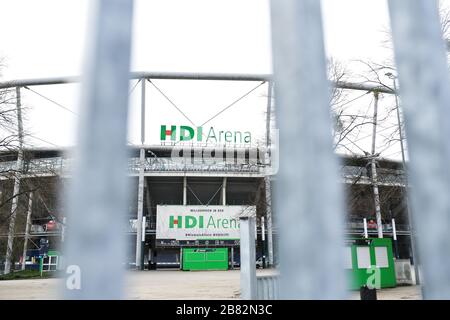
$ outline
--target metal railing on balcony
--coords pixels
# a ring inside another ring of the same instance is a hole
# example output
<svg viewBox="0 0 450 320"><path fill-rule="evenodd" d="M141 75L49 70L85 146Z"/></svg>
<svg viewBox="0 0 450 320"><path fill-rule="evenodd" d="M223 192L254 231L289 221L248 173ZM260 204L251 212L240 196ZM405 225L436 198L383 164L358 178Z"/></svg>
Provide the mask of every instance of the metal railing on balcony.
<svg viewBox="0 0 450 320"><path fill-rule="evenodd" d="M180 161L169 158L146 158L144 165L144 172L157 172L161 173L180 172L233 173L243 173L264 174L265 165L257 163L231 163L227 161L220 162L216 160L212 160L185 162ZM72 170L73 159L61 157L33 159L24 162L23 172L24 176L61 176L70 175ZM348 183L367 184L371 184L370 175L365 167L351 166L342 166L340 173L343 180ZM392 186L405 186L406 182L405 176L402 170L397 170L382 168L378 168L378 181L379 185ZM3 179L13 177L9 173L14 172L16 161L0 162L0 172ZM128 158L127 174L134 175L139 174L140 160L138 157Z"/></svg>

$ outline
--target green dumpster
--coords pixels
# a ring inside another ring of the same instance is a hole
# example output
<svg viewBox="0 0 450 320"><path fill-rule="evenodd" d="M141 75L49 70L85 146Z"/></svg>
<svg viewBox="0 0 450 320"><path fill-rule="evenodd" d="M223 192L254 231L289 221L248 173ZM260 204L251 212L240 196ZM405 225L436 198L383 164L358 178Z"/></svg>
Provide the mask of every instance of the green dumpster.
<svg viewBox="0 0 450 320"><path fill-rule="evenodd" d="M228 248L183 248L182 261L182 270L228 270Z"/></svg>
<svg viewBox="0 0 450 320"><path fill-rule="evenodd" d="M356 290L365 285L377 285L381 288L396 287L396 277L391 239L387 238L356 238L354 239L347 239L346 252L346 267L348 271L351 289Z"/></svg>

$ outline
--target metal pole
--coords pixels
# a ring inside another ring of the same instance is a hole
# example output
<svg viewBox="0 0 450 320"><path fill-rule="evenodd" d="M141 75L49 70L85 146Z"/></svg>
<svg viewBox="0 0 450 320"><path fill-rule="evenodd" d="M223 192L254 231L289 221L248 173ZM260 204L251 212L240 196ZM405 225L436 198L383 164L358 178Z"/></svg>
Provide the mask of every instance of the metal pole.
<svg viewBox="0 0 450 320"><path fill-rule="evenodd" d="M399 256L398 247L397 237L397 233L396 229L395 220L396 219L392 218L392 228L393 238L394 246L395 256L398 260Z"/></svg>
<svg viewBox="0 0 450 320"><path fill-rule="evenodd" d="M143 216L144 194L144 182L145 176L144 178L145 156L145 149L141 147L140 152L140 164L138 182L138 202L137 211L136 242L136 258L135 256L136 269L141 269L142 254L143 256L142 243L141 239L142 237L142 226Z"/></svg>
<svg viewBox="0 0 450 320"><path fill-rule="evenodd" d="M271 143L270 134L271 120L272 112L271 114L272 108L272 99L273 83L272 81L268 81L268 88L267 99L266 118L266 147L269 148Z"/></svg>
<svg viewBox="0 0 450 320"><path fill-rule="evenodd" d="M367 223L367 219L365 218L363 218L364 235L364 238L368 238L368 232Z"/></svg>
<svg viewBox="0 0 450 320"><path fill-rule="evenodd" d="M223 177L222 190L222 205L226 206L226 200L227 184L227 177Z"/></svg>
<svg viewBox="0 0 450 320"><path fill-rule="evenodd" d="M396 219L392 218L392 224L393 240L396 241L397 241L397 236L396 229L395 220Z"/></svg>
<svg viewBox="0 0 450 320"><path fill-rule="evenodd" d="M145 141L145 127L146 121L145 117L146 107L146 90L145 92L146 87L146 83L145 79L141 79L141 144L144 145Z"/></svg>
<svg viewBox="0 0 450 320"><path fill-rule="evenodd" d="M266 175L264 178L265 186L266 211L267 223L267 241L268 259L268 263L270 267L274 265L273 242L273 234L272 211L272 206L271 197L272 199L271 188L270 175ZM269 149L271 145L270 133L271 121L272 99L273 86L273 82L269 80L268 85L268 96L267 100L266 121L266 164L268 164L270 159Z"/></svg>
<svg viewBox="0 0 450 320"><path fill-rule="evenodd" d="M144 178L145 164L145 150L143 146L145 142L145 113L146 95L145 93L146 83L145 79L141 79L141 144L142 146L140 150L140 162L138 181L138 202L137 211L136 240L136 252L135 259L136 269L143 269L143 265L141 265L143 258L143 247L141 239L142 237L142 229L144 198L144 184L145 176Z"/></svg>
<svg viewBox="0 0 450 320"><path fill-rule="evenodd" d="M398 97L397 92L396 78L394 77L392 78L393 82L394 89L395 95L394 93L396 107L397 121L398 121L399 135L401 151L402 161L405 173L405 175L407 174L406 167L406 161L404 145L403 138L403 131L401 121L399 105Z"/></svg>
<svg viewBox="0 0 450 320"><path fill-rule="evenodd" d="M371 164L372 178L372 182L374 197L374 205L376 214L377 226L378 238L383 238L383 227L382 223L380 202L379 193L378 183L377 179L376 160L376 146L377 124L378 108L379 94L376 92L374 92L374 108L373 123L372 146Z"/></svg>
<svg viewBox="0 0 450 320"><path fill-rule="evenodd" d="M433 0L389 0L389 8L396 61L400 84L400 92L403 104L410 157L410 163L408 167L411 184L411 198L413 221L417 235L419 256L424 278L422 288L424 299L450 299L450 274L448 270L450 263L450 255L446 254L450 249L450 234L447 227L450 223L450 174L449 170L450 156L450 147L448 141L450 134L449 114L450 98L450 80L448 72L446 50L442 35L437 1Z"/></svg>
<svg viewBox="0 0 450 320"><path fill-rule="evenodd" d="M26 258L27 246L29 238L29 234L31 222L32 207L33 199L33 192L30 192L29 197L27 212L26 224L24 240L22 258L23 256L22 266L21 270L25 270L26 266Z"/></svg>
<svg viewBox="0 0 450 320"><path fill-rule="evenodd" d="M274 264L274 259L273 236L273 231L272 208L272 197L271 186L270 175L268 178L267 176L263 179L265 179L265 183L266 205L267 228L267 242L268 260L268 264L271 268Z"/></svg>
<svg viewBox="0 0 450 320"><path fill-rule="evenodd" d="M255 263L256 259L255 248L255 217L240 217L240 257L241 261L240 272L240 279L241 299L248 300L256 299L256 268Z"/></svg>
<svg viewBox="0 0 450 320"><path fill-rule="evenodd" d="M66 217L64 217L62 222L61 237L61 243L64 243L65 239L66 223Z"/></svg>
<svg viewBox="0 0 450 320"><path fill-rule="evenodd" d="M332 147L331 125L329 99L329 85L326 73L326 60L324 51L320 0L271 0L272 26L275 81L275 95L277 99L277 119L280 130L280 164L275 189L277 219L280 241L280 299L336 299L345 298L347 283L344 270L343 209L343 200L341 187L338 182L338 165Z"/></svg>
<svg viewBox="0 0 450 320"><path fill-rule="evenodd" d="M144 270L144 254L145 244L145 240L146 234L145 236L146 226L146 218L144 215L142 218L141 241L141 252L140 256L141 258L140 265L140 269L143 270Z"/></svg>
<svg viewBox="0 0 450 320"><path fill-rule="evenodd" d="M179 269L182 270L183 270L183 248L181 245L180 250L180 265Z"/></svg>
<svg viewBox="0 0 450 320"><path fill-rule="evenodd" d="M20 87L16 87L16 106L18 126L18 140L19 144L18 149L18 155L16 165L16 169L14 174L14 178L13 197L12 202L10 219L8 232L7 247L6 255L5 260L5 266L4 273L6 274L10 273L11 269L11 263L15 230L15 225L17 213L18 204L20 188L20 182L23 166L23 128L22 115L21 102Z"/></svg>
<svg viewBox="0 0 450 320"><path fill-rule="evenodd" d="M146 197L147 203L148 212L147 212L149 223L149 228L152 232L153 231L152 227L152 223L153 219L156 214L152 209L152 202L150 194L150 188L148 180L149 179L145 180L145 190L144 192ZM150 240L149 251L148 256L149 256L148 260L153 263L156 250L155 247L155 238L150 235ZM150 269L150 264L149 266L149 271Z"/></svg>
<svg viewBox="0 0 450 320"><path fill-rule="evenodd" d="M261 230L262 248L262 264L263 268L266 268L266 247L265 224L265 220L263 215L261 218Z"/></svg>
<svg viewBox="0 0 450 320"><path fill-rule="evenodd" d="M404 139L403 131L400 113L400 107L398 97L398 93L396 81L396 76L392 75L396 108L397 118L399 131L399 135L401 151L403 168L405 180L405 185L406 203L407 201L406 210L407 214L410 233L410 240L415 271L415 280L416 285L420 284L420 280L419 265L418 260L419 262L416 246L414 237L415 233L413 229L412 216L410 208L411 204L409 197L409 186L408 171L406 163L406 156L403 139Z"/></svg>
<svg viewBox="0 0 450 320"><path fill-rule="evenodd" d="M70 188L68 194L68 226L66 234L65 255L69 274L64 284L65 298L84 299L117 299L122 297L125 251L125 236L123 232L125 225L125 215L128 209L128 195L129 187L126 177L126 170L128 155L126 147L130 54L133 4L133 0L98 0L96 4L87 52L87 61L81 92L81 104L82 108L79 119L78 138L76 153L76 162ZM82 283L77 283L77 277Z"/></svg>
<svg viewBox="0 0 450 320"><path fill-rule="evenodd" d="M187 178L185 175L183 178L183 205L187 205Z"/></svg>
<svg viewBox="0 0 450 320"><path fill-rule="evenodd" d="M234 249L233 245L230 249L231 253L230 252L231 256L231 268L229 269L234 270Z"/></svg>

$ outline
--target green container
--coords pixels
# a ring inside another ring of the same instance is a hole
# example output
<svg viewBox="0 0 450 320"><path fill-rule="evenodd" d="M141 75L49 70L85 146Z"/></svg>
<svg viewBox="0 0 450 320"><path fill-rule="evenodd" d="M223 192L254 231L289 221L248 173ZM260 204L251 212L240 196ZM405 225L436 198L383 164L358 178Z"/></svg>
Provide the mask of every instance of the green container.
<svg viewBox="0 0 450 320"><path fill-rule="evenodd" d="M349 260L347 265L350 281L350 288L356 290L367 284L376 284L377 280L381 288L396 287L396 277L391 238L376 238L362 239L358 239L347 239L347 259L350 259L350 253L351 255L351 269Z"/></svg>
<svg viewBox="0 0 450 320"><path fill-rule="evenodd" d="M228 248L183 248L182 261L182 270L228 270Z"/></svg>

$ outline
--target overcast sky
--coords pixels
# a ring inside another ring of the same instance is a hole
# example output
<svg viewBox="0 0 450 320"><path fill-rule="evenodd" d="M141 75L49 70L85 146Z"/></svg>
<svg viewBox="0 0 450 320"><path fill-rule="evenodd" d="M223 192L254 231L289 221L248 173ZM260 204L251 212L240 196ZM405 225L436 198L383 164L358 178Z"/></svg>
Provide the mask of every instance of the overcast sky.
<svg viewBox="0 0 450 320"><path fill-rule="evenodd" d="M268 73L272 71L271 54L269 1L265 0L136 0L134 20L132 66L133 71L164 71L258 73ZM4 58L5 67L1 71L3 80L72 75L79 74L82 67L89 0L1 0L0 5L0 57ZM347 66L353 72L360 72L355 60L369 60L381 62L389 58L391 52L382 44L387 38L386 32L389 27L387 4L385 0L322 0L327 55ZM202 123L224 107L258 84L256 83L235 83L187 81L160 81L154 83L162 90L197 124ZM31 145L44 146L73 144L77 116L54 105L32 92L23 89L24 103L28 109L26 129L36 137L44 139L47 143L28 136L27 143ZM266 85L259 89L210 123L222 129L252 131L255 140L263 134ZM147 97L148 103L146 144L158 143L159 124L190 124L148 83ZM36 91L54 100L77 113L77 85L60 85L51 87L34 87ZM131 95L129 140L137 144L139 135L139 91L137 87ZM367 97L358 102L364 110L371 100ZM385 154L397 152L394 147Z"/></svg>

